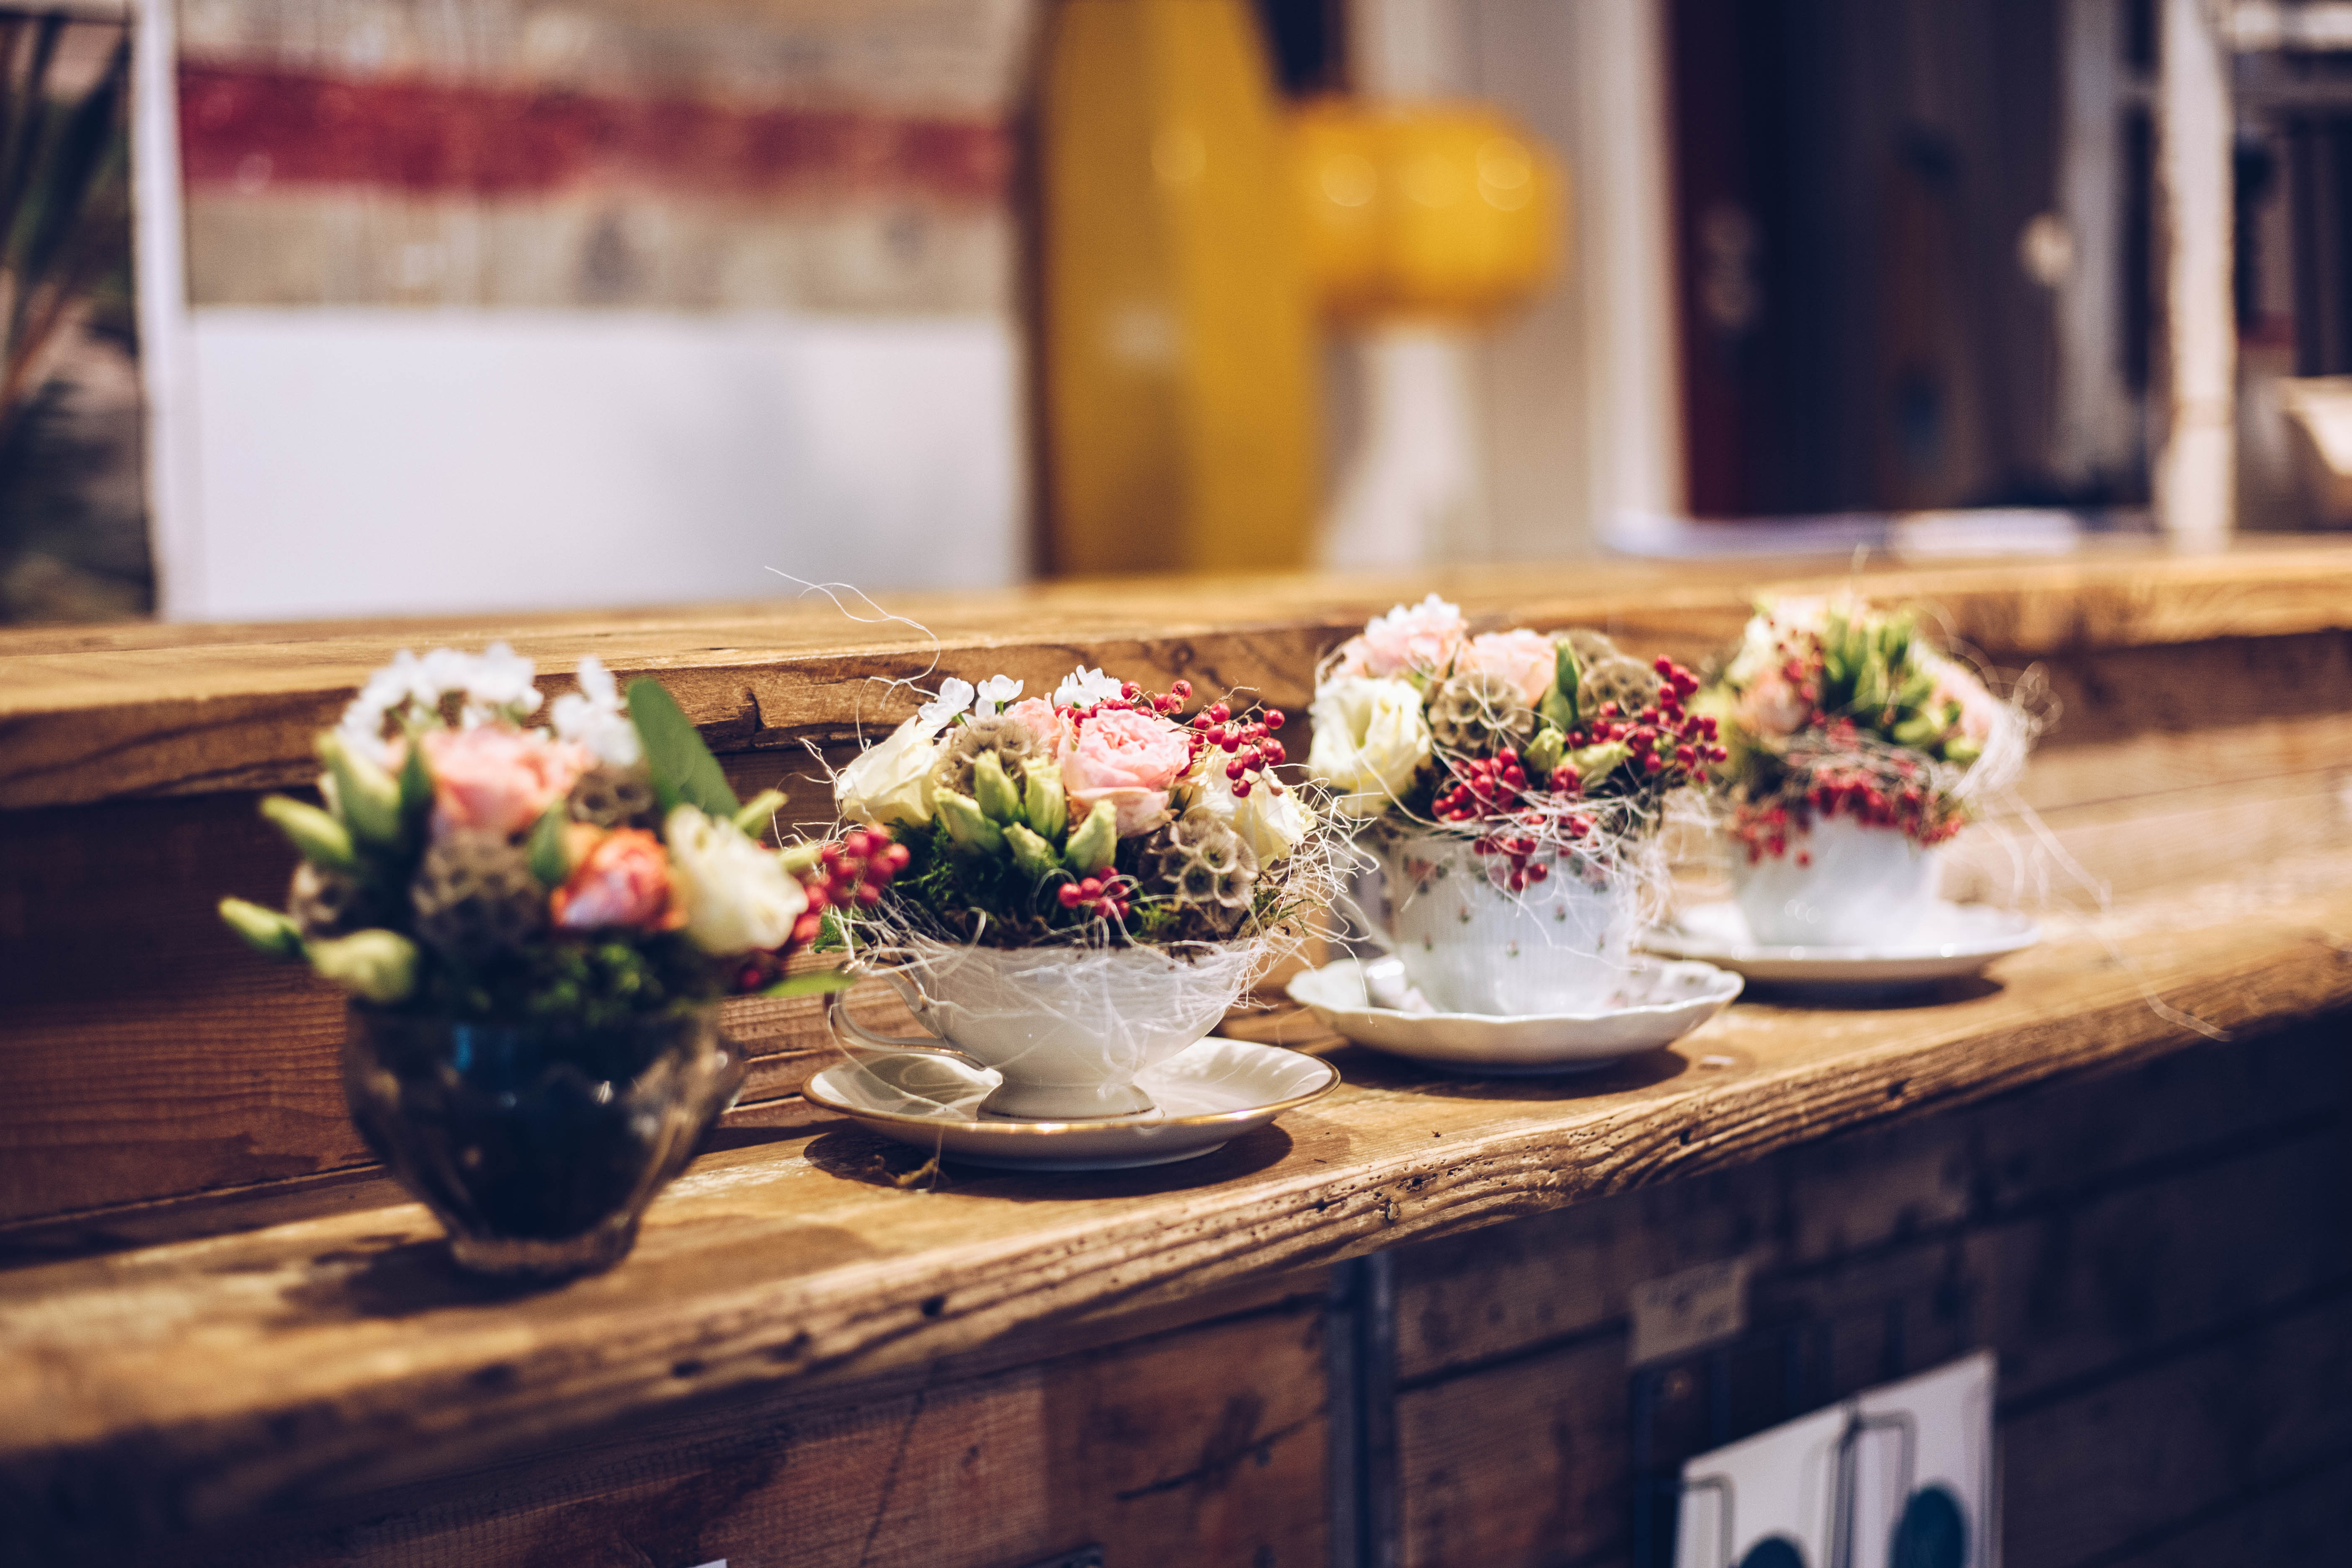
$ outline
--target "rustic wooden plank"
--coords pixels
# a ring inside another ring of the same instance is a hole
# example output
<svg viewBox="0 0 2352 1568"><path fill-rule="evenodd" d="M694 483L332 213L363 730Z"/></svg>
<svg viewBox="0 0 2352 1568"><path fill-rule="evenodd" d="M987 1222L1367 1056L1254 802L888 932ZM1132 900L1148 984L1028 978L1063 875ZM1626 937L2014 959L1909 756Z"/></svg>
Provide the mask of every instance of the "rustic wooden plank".
<svg viewBox="0 0 2352 1568"><path fill-rule="evenodd" d="M106 1258L20 1268L0 1279L0 1482L15 1496L84 1499L83 1518L134 1526L147 1509L201 1524L350 1495L730 1390L852 1379L975 1348L1016 1330L1159 1290L1168 1297L1750 1161L1778 1147L1896 1116L1957 1107L2062 1074L2166 1055L2197 1037L2148 1005L2097 943L2058 943L2010 962L2000 984L1963 989L1908 1012L1738 1009L1674 1052L1572 1084L1442 1079L1349 1050L1349 1087L1201 1164L1084 1180L953 1173L943 1192L903 1191L875 1169L877 1144L838 1123L779 1109L768 1142L709 1154L655 1207L635 1257L612 1273L518 1302L449 1277L420 1210L400 1206ZM2282 1023L2352 1004L2352 903L2340 897L2208 928L2137 932L2124 944L2169 1002L2228 1028Z"/></svg>
<svg viewBox="0 0 2352 1568"><path fill-rule="evenodd" d="M2294 1313L2153 1364L2136 1375L2102 1383L2075 1397L2044 1400L2002 1419L2006 1561L2019 1568L2077 1564L2136 1544L2223 1505L2252 1499L2263 1490L2352 1447L2352 1300L2339 1293Z"/></svg>
<svg viewBox="0 0 2352 1568"><path fill-rule="evenodd" d="M876 682L919 675L937 658L939 673L1057 675L1075 660L1117 661L1158 676L1256 686L1296 703L1318 653L1394 600L1446 592L1488 622L1604 625L1643 649L1697 658L1737 634L1748 598L1759 592L1826 592L1854 581L1885 599L1929 601L1958 637L2012 658L2074 649L2343 631L2352 620L2352 559L2339 547L2263 542L2207 559L2129 551L2053 561L1904 571L1801 563L1609 563L1564 567L1459 568L1402 578L1284 578L1083 583L963 596L911 596L890 606L936 635L806 604L237 628L0 633L0 807L78 803L116 796L267 787L299 781L309 771L309 737L397 646L509 638L559 677L591 652L625 675L659 674L715 743L731 749L845 733L861 719L887 722L899 711Z"/></svg>
<svg viewBox="0 0 2352 1568"><path fill-rule="evenodd" d="M2114 1568L2210 1568L2213 1564L2261 1563L2272 1568L2324 1568L2341 1562L2347 1539L2352 1537L2352 1455L2339 1455L2313 1467L2287 1484L2252 1493L2189 1522L2173 1518L2120 1552L2100 1559Z"/></svg>

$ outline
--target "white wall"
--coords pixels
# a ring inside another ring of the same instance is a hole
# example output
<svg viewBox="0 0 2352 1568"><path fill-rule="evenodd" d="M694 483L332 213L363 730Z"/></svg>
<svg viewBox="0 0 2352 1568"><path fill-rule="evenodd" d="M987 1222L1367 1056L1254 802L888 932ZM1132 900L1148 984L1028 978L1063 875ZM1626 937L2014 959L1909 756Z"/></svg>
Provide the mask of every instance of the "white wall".
<svg viewBox="0 0 2352 1568"><path fill-rule="evenodd" d="M572 312L198 309L187 318L194 512L168 608L176 618L227 619L709 600L795 591L766 568L877 589L1003 584L1020 574L1024 548L1016 344L1007 323L992 317L861 318Z"/></svg>

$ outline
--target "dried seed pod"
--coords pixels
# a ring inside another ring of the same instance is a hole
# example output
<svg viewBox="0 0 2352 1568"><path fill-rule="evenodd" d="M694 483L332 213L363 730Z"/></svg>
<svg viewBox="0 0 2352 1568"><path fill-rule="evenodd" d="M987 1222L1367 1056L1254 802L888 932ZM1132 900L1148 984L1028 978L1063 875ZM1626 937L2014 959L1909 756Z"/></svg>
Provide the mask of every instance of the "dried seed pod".
<svg viewBox="0 0 2352 1568"><path fill-rule="evenodd" d="M475 958L517 949L543 928L547 914L548 891L531 871L527 853L496 834L468 831L450 834L429 847L410 887L417 937L428 945L451 958Z"/></svg>
<svg viewBox="0 0 2352 1568"><path fill-rule="evenodd" d="M1524 747L1535 735L1538 719L1517 687L1506 678L1483 672L1466 672L1448 678L1433 693L1428 704L1428 718L1433 740L1440 747L1457 753L1487 754L1507 746Z"/></svg>
<svg viewBox="0 0 2352 1568"><path fill-rule="evenodd" d="M1601 702L1615 702L1622 715L1634 715L1655 700L1662 688L1661 679L1654 669L1632 658L1620 656L1603 660L1585 668L1580 689L1579 705L1587 715L1594 711Z"/></svg>
<svg viewBox="0 0 2352 1568"><path fill-rule="evenodd" d="M649 771L642 764L621 766L601 761L581 773L568 797L568 812L573 820L606 828L655 826L658 816L657 800Z"/></svg>
<svg viewBox="0 0 2352 1568"><path fill-rule="evenodd" d="M1141 849L1147 889L1163 889L1174 901L1204 924L1212 936L1231 936L1249 911L1258 876L1256 856L1231 826L1207 812L1197 809L1152 834Z"/></svg>
<svg viewBox="0 0 2352 1568"><path fill-rule="evenodd" d="M1576 627L1555 633L1552 638L1555 644L1566 644L1574 653L1580 668L1588 668L1604 661L1623 657L1612 639L1598 631L1583 627Z"/></svg>
<svg viewBox="0 0 2352 1568"><path fill-rule="evenodd" d="M1000 713L974 719L953 728L932 774L932 786L969 797L974 794L973 766L977 758L984 752L995 752L1009 780L1018 788L1025 779L1027 763L1032 760L1045 761L1044 751L1034 732L1023 721Z"/></svg>

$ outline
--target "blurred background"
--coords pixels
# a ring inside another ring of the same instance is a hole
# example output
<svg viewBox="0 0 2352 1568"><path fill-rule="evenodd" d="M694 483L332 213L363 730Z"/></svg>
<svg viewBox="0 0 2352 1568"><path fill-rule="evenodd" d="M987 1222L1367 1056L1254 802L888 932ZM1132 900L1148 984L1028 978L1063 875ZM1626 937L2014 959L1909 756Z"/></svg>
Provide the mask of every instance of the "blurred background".
<svg viewBox="0 0 2352 1568"><path fill-rule="evenodd" d="M757 598L836 578L873 590L994 586L1047 575L1337 567L1788 549L2063 550L2098 534L2332 527L2351 516L2352 5L2151 0L87 0L0 14L0 617L20 622L280 617Z"/></svg>

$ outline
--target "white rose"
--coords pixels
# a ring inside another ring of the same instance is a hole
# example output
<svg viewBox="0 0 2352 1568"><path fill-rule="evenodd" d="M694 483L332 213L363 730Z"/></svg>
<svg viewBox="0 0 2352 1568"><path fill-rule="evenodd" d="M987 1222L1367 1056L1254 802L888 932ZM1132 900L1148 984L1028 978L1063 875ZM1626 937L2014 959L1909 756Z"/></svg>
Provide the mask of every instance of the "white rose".
<svg viewBox="0 0 2352 1568"><path fill-rule="evenodd" d="M1308 759L1309 772L1337 795L1336 809L1349 816L1375 817L1406 792L1432 754L1432 736L1423 711L1421 694L1410 683L1398 679L1344 677L1326 682L1318 691L1309 712L1315 733Z"/></svg>
<svg viewBox="0 0 2352 1568"><path fill-rule="evenodd" d="M679 805L665 819L664 831L673 878L685 896L688 937L702 951L715 957L782 946L808 904L805 891L786 870L777 851L761 847L729 821L714 819L690 805Z"/></svg>
<svg viewBox="0 0 2352 1568"><path fill-rule="evenodd" d="M1286 858L1310 832L1315 817L1295 791L1285 786L1278 794L1271 778L1255 781L1248 796L1236 797L1223 770L1225 753L1213 747L1205 750L1195 781L1194 808L1204 810L1234 829L1253 852L1262 868Z"/></svg>
<svg viewBox="0 0 2352 1568"><path fill-rule="evenodd" d="M867 749L834 776L836 806L845 817L869 826L925 825L932 818L929 778L938 760L937 734L946 720L934 721L919 713L902 723L889 737Z"/></svg>

